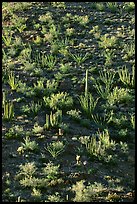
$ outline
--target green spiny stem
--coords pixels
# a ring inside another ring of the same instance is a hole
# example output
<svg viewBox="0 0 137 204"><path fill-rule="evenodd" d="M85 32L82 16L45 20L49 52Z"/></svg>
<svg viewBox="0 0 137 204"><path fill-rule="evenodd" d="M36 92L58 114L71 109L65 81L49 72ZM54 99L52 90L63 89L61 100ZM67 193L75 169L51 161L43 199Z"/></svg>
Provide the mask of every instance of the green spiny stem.
<svg viewBox="0 0 137 204"><path fill-rule="evenodd" d="M86 76L85 89L85 97L87 97L88 93L88 68L86 71Z"/></svg>
<svg viewBox="0 0 137 204"><path fill-rule="evenodd" d="M14 111L13 102L9 102L5 101L4 106L4 114L3 118L7 120L11 120L14 116Z"/></svg>

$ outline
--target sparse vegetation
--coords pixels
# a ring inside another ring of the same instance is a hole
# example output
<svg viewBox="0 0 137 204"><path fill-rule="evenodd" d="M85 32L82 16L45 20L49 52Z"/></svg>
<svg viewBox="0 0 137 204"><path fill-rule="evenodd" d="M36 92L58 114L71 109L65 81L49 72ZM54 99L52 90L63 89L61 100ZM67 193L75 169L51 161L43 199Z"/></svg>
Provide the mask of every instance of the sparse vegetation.
<svg viewBox="0 0 137 204"><path fill-rule="evenodd" d="M135 185L135 105L135 2L2 2L2 202L118 202L133 202Z"/></svg>

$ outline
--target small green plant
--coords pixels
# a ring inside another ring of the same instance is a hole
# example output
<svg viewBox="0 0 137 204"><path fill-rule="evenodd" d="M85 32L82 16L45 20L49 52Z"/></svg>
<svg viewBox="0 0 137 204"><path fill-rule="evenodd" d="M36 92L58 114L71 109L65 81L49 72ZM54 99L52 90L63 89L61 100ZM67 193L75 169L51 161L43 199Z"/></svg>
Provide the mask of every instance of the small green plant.
<svg viewBox="0 0 137 204"><path fill-rule="evenodd" d="M121 129L120 129L118 133L118 137L122 140L126 140L128 135L128 129L127 128L123 128Z"/></svg>
<svg viewBox="0 0 137 204"><path fill-rule="evenodd" d="M35 202L37 202L41 200L42 193L41 192L39 189L36 189L35 186L32 190L31 196L33 196Z"/></svg>
<svg viewBox="0 0 137 204"><path fill-rule="evenodd" d="M115 125L116 125L118 130L120 130L122 128L127 128L128 124L129 126L129 121L126 115L123 115L120 111L120 113L114 115L113 117L113 121Z"/></svg>
<svg viewBox="0 0 137 204"><path fill-rule="evenodd" d="M45 165L47 166L43 168L43 172L45 176L46 174L46 178L49 180L53 180L58 178L59 170L60 165L54 165L53 162L50 161L50 162Z"/></svg>
<svg viewBox="0 0 137 204"><path fill-rule="evenodd" d="M7 91L4 91L2 97L2 107L4 107L4 103L5 104L7 100L6 101L7 95Z"/></svg>
<svg viewBox="0 0 137 204"><path fill-rule="evenodd" d="M11 121L14 117L14 106L12 100L11 102L9 101L4 101L3 104L3 108L4 110L3 115L3 119L6 121Z"/></svg>
<svg viewBox="0 0 137 204"><path fill-rule="evenodd" d="M5 133L5 136L7 139L20 138L23 133L23 127L16 125L17 126L13 126L8 130L9 131Z"/></svg>
<svg viewBox="0 0 137 204"><path fill-rule="evenodd" d="M86 148L89 154L93 159L96 158L101 161L108 162L110 162L113 158L112 159L112 155L108 154L108 149L114 150L116 149L116 145L115 141L111 140L110 139L109 133L107 129L105 129L102 133L98 131L96 135L92 135L92 136L90 140L91 141L86 143Z"/></svg>
<svg viewBox="0 0 137 204"><path fill-rule="evenodd" d="M35 30L39 30L41 27L41 25L40 24L35 22L36 21L33 21L34 25L33 25ZM45 27L46 26L42 26L42 30L40 31L44 34L46 33L43 33L43 31Z"/></svg>
<svg viewBox="0 0 137 204"><path fill-rule="evenodd" d="M90 57L89 54L85 54L83 57L81 54L75 54L69 53L70 57L79 65L80 65Z"/></svg>
<svg viewBox="0 0 137 204"><path fill-rule="evenodd" d="M107 103L111 106L112 106L118 102L119 103L124 102L128 102L132 101L132 96L129 94L127 89L123 88L118 88L117 86L115 87L114 87L113 91L108 95L107 99Z"/></svg>
<svg viewBox="0 0 137 204"><path fill-rule="evenodd" d="M121 197L120 199L120 197L121 196L116 193L108 193L107 197L106 198L107 202L120 202Z"/></svg>
<svg viewBox="0 0 137 204"><path fill-rule="evenodd" d="M75 31L75 29L73 28L67 28L66 31L66 36L70 36L69 37L73 35Z"/></svg>
<svg viewBox="0 0 137 204"><path fill-rule="evenodd" d="M7 56L7 55L5 51L3 47L2 50L2 63L6 62Z"/></svg>
<svg viewBox="0 0 137 204"><path fill-rule="evenodd" d="M135 45L133 44L125 44L124 47L124 49L123 49L125 53L125 54L122 58L122 59L127 60L129 60L135 56Z"/></svg>
<svg viewBox="0 0 137 204"><path fill-rule="evenodd" d="M21 164L19 167L20 169L17 175L16 174L16 179L19 178L26 177L27 178L31 178L35 175L37 168L35 163L33 162L29 162L27 163L23 164L25 165Z"/></svg>
<svg viewBox="0 0 137 204"><path fill-rule="evenodd" d="M37 115L40 110L42 106L42 102L38 101L38 103L36 103L32 102L30 106L30 110L32 111L35 116Z"/></svg>
<svg viewBox="0 0 137 204"><path fill-rule="evenodd" d="M63 54L63 49L65 53L65 49L67 51L69 43L69 41L67 37L66 38L61 40L62 39L58 40L60 39L55 39L55 40L51 42L51 51L50 52L54 54L57 54L59 52Z"/></svg>
<svg viewBox="0 0 137 204"><path fill-rule="evenodd" d="M15 47L11 47L9 50L8 54L12 57L16 56L17 50Z"/></svg>
<svg viewBox="0 0 137 204"><path fill-rule="evenodd" d="M135 116L136 115L132 114L130 119L132 127L133 127L134 130L135 128Z"/></svg>
<svg viewBox="0 0 137 204"><path fill-rule="evenodd" d="M97 104L99 98L98 98L95 100L92 95L92 94L88 92L88 70L86 70L86 74L85 85L85 95L81 95L79 98L79 101L82 108L85 114L90 118L91 118L93 112Z"/></svg>
<svg viewBox="0 0 137 204"><path fill-rule="evenodd" d="M96 3L95 6L97 10L102 11L105 9L104 3L98 2L100 3Z"/></svg>
<svg viewBox="0 0 137 204"><path fill-rule="evenodd" d="M109 88L107 89L111 89L112 85L114 80L115 74L114 72L110 72L109 70L104 70L106 71L100 71L99 73L100 77L99 75L101 81L105 84L107 85L105 86Z"/></svg>
<svg viewBox="0 0 137 204"><path fill-rule="evenodd" d="M37 34L36 38L33 39L33 40L35 44L40 45L42 42L42 38L38 35Z"/></svg>
<svg viewBox="0 0 137 204"><path fill-rule="evenodd" d="M37 188L35 187L39 188L37 187L44 188L46 185L47 187L48 182L47 184L47 179L43 178L37 178L33 176L33 177L28 178L26 177L25 177L18 182L22 185L21 186L26 187Z"/></svg>
<svg viewBox="0 0 137 204"><path fill-rule="evenodd" d="M54 110L61 109L61 110L70 108L73 104L73 100L71 96L69 96L69 94L65 92L60 92L56 94L52 93L50 96L51 97L45 97L44 95L43 99L45 103L45 105L49 107Z"/></svg>
<svg viewBox="0 0 137 204"><path fill-rule="evenodd" d="M91 30L88 32L91 34L95 34L99 32L100 30L99 31L99 26L97 25L95 26L93 26Z"/></svg>
<svg viewBox="0 0 137 204"><path fill-rule="evenodd" d="M16 28L21 34L27 27L26 24L21 24L23 25L17 25Z"/></svg>
<svg viewBox="0 0 137 204"><path fill-rule="evenodd" d="M99 44L100 48L106 48L104 49L114 47L116 45L117 39L115 36L107 37L110 35L106 34L104 36L103 34L100 38Z"/></svg>
<svg viewBox="0 0 137 204"><path fill-rule="evenodd" d="M45 25L42 25L42 30L41 31L43 35L47 33L47 29ZM37 29L39 29L40 25L39 23ZM35 27L37 25L36 23Z"/></svg>
<svg viewBox="0 0 137 204"><path fill-rule="evenodd" d="M103 99L107 99L108 95L109 95L112 88L115 75L115 73L112 73L108 71L109 72L103 71L105 72L101 71L99 73L100 75L98 80L94 79L94 85L93 85L97 90L97 91L101 96ZM102 81L103 82L105 86L102 85L100 81Z"/></svg>
<svg viewBox="0 0 137 204"><path fill-rule="evenodd" d="M112 50L106 49L103 53L104 56L106 61L105 62L105 66L110 66L112 64L113 60L114 54Z"/></svg>
<svg viewBox="0 0 137 204"><path fill-rule="evenodd" d="M18 86L18 84L15 80L15 77L12 71L9 76L9 78L8 82L11 88L11 90L16 90Z"/></svg>
<svg viewBox="0 0 137 204"><path fill-rule="evenodd" d="M52 43L54 38L54 36L50 33L46 33L44 36L44 41L47 42Z"/></svg>
<svg viewBox="0 0 137 204"><path fill-rule="evenodd" d="M47 55L47 56L43 54L42 55L41 60L41 64L43 68L46 68L46 65L51 71L53 69L57 61L57 58L55 56L51 55Z"/></svg>
<svg viewBox="0 0 137 204"><path fill-rule="evenodd" d="M60 123L61 125L62 119L62 111L61 110L57 110L55 113L51 112L50 115L46 114L46 122L44 126L44 128L48 130L52 127L58 127L59 125Z"/></svg>
<svg viewBox="0 0 137 204"><path fill-rule="evenodd" d="M40 94L44 93L45 88L44 85L44 79L43 78L39 80L37 80L37 85L36 83L32 84L34 85L34 90L36 93L36 95L42 95Z"/></svg>
<svg viewBox="0 0 137 204"><path fill-rule="evenodd" d="M81 111L74 109L76 110L73 110L67 111L67 113L72 119L76 121L80 121L81 117L80 113L81 115Z"/></svg>
<svg viewBox="0 0 137 204"><path fill-rule="evenodd" d="M5 45L8 47L11 45L13 32L6 29L5 28L4 33L2 36L2 39Z"/></svg>
<svg viewBox="0 0 137 204"><path fill-rule="evenodd" d="M48 147L44 148L51 154L53 158L55 158L59 155L64 151L65 145L64 146L63 142L59 141L55 142L53 142L46 146Z"/></svg>
<svg viewBox="0 0 137 204"><path fill-rule="evenodd" d="M37 168L34 162L29 162L27 163L23 164L25 165L21 164L19 167L20 169L18 173L15 177L16 180L19 180L19 183L24 187L30 187L35 188L40 186L47 185L46 179L38 178L35 177Z"/></svg>
<svg viewBox="0 0 137 204"><path fill-rule="evenodd" d="M14 29L16 29L21 33L27 26L26 27L26 22L27 18L23 18L18 16L15 14L13 14L13 17L12 22L14 26Z"/></svg>
<svg viewBox="0 0 137 204"><path fill-rule="evenodd" d="M40 133L42 133L44 129L43 127L39 126L37 122L34 124L34 126L32 130L35 134Z"/></svg>
<svg viewBox="0 0 137 204"><path fill-rule="evenodd" d="M80 104L82 109L86 115L87 115L90 119L96 106L99 98L98 98L95 100L92 95L91 93L87 93L89 94L85 96L81 95L79 98Z"/></svg>
<svg viewBox="0 0 137 204"><path fill-rule="evenodd" d="M49 23L53 23L52 14L51 12L47 12L46 14L40 15L39 19L40 21L45 23L48 22Z"/></svg>
<svg viewBox="0 0 137 204"><path fill-rule="evenodd" d="M104 115L99 115L98 113L94 114L92 114L92 119L93 117L94 122L100 126L105 126L109 123L110 123L111 120L112 122L113 111L114 110L111 111L106 113L105 111Z"/></svg>
<svg viewBox="0 0 137 204"><path fill-rule="evenodd" d="M17 152L20 154L24 153L24 151L37 151L38 149L38 143L37 145L36 141L31 141L29 136L25 136L27 137L22 140L24 140L24 144L23 142L21 142L21 146L17 149Z"/></svg>
<svg viewBox="0 0 137 204"><path fill-rule="evenodd" d="M78 20L80 25L86 26L89 22L89 18L88 15L83 16L78 17L77 21Z"/></svg>
<svg viewBox="0 0 137 204"><path fill-rule="evenodd" d="M60 33L60 29L58 25L58 28L55 24L51 24L50 27L49 32L54 38L58 38Z"/></svg>
<svg viewBox="0 0 137 204"><path fill-rule="evenodd" d="M19 56L20 59L21 57L21 59L26 61L27 59L30 63L31 61L32 48L30 44L29 43L27 48L26 46L21 52Z"/></svg>
<svg viewBox="0 0 137 204"><path fill-rule="evenodd" d="M51 2L51 4L54 8L58 8L65 9L66 7L65 2Z"/></svg>
<svg viewBox="0 0 137 204"><path fill-rule="evenodd" d="M127 12L131 12L135 10L135 2L127 2L126 4L125 2L124 8Z"/></svg>
<svg viewBox="0 0 137 204"><path fill-rule="evenodd" d="M56 55L59 53L59 45L56 43L52 43L51 46L51 51L50 49L51 54Z"/></svg>
<svg viewBox="0 0 137 204"><path fill-rule="evenodd" d="M81 181L77 181L76 184L73 184L71 190L75 192L75 197L73 199L74 202L94 202L95 199L104 192L106 188L100 183L94 182L93 184L87 185L85 184L85 180L79 180Z"/></svg>
<svg viewBox="0 0 137 204"><path fill-rule="evenodd" d="M62 119L62 112L63 111L59 110L53 114L51 111L50 118L50 123L52 127L56 127L57 126L61 123Z"/></svg>
<svg viewBox="0 0 137 204"><path fill-rule="evenodd" d="M69 132L69 125L65 123L63 123L63 122L59 124L59 135L63 135L65 133Z"/></svg>
<svg viewBox="0 0 137 204"><path fill-rule="evenodd" d="M60 49L67 48L68 48L71 41L68 37L63 38L65 39L56 40L57 44L59 45Z"/></svg>
<svg viewBox="0 0 137 204"><path fill-rule="evenodd" d="M21 111L26 114L28 115L31 114L34 116L36 116L40 110L42 106L42 104L39 100L38 103L35 103L33 100L29 105L27 104L28 105L24 105L21 107Z"/></svg>
<svg viewBox="0 0 137 204"><path fill-rule="evenodd" d="M133 64L132 69L132 74L130 74L126 66L124 67L120 70L118 70L118 72L120 79L123 83L124 84L129 87L132 88L136 87L135 86L135 67Z"/></svg>
<svg viewBox="0 0 137 204"><path fill-rule="evenodd" d="M107 2L107 6L109 10L110 9L111 12L115 13L117 11L118 7L118 6L117 2Z"/></svg>
<svg viewBox="0 0 137 204"><path fill-rule="evenodd" d="M85 97L89 96L88 95L88 68L86 71L85 86Z"/></svg>
<svg viewBox="0 0 137 204"><path fill-rule="evenodd" d="M46 121L44 125L44 128L48 130L50 129L51 125L50 121L50 117L47 113L46 115Z"/></svg>
<svg viewBox="0 0 137 204"><path fill-rule="evenodd" d="M63 200L58 192L55 192L55 194L51 195L48 196L48 201L44 201L47 202L63 202ZM63 1L62 3L64 3Z"/></svg>
<svg viewBox="0 0 137 204"><path fill-rule="evenodd" d="M46 93L48 94L52 94L50 93L56 92L56 91L58 87L58 82L54 79L52 80L47 80L46 85Z"/></svg>
<svg viewBox="0 0 137 204"><path fill-rule="evenodd" d="M64 63L66 64L61 64L60 69L61 72L64 73L68 73L69 72L71 68L69 63Z"/></svg>
<svg viewBox="0 0 137 204"><path fill-rule="evenodd" d="M123 153L127 153L129 149L127 143L125 142L120 141L120 145L119 143L120 148Z"/></svg>
<svg viewBox="0 0 137 204"><path fill-rule="evenodd" d="M18 82L18 87L17 92L21 93L25 93L28 89L27 85L25 84L27 83L23 83L20 79Z"/></svg>

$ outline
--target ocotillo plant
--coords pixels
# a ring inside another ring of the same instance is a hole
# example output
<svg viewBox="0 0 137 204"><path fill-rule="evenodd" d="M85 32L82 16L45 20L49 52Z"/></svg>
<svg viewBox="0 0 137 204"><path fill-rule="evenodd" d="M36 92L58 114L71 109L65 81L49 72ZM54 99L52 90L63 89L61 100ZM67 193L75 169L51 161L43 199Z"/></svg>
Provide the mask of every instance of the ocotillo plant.
<svg viewBox="0 0 137 204"><path fill-rule="evenodd" d="M85 89L85 95L81 95L79 98L80 104L84 112L87 116L88 118L92 118L92 112L93 112L95 108L99 98L98 98L95 100L92 95L92 94L88 92L88 70L86 70L86 74Z"/></svg>

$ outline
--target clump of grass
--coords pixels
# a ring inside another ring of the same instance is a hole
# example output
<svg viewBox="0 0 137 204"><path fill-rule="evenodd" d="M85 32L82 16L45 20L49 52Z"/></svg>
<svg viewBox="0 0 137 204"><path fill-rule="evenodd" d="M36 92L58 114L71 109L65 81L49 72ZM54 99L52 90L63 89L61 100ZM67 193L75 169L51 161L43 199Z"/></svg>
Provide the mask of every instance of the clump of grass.
<svg viewBox="0 0 137 204"><path fill-rule="evenodd" d="M89 154L93 159L96 158L99 160L106 162L110 162L113 158L112 155L107 153L109 149L114 150L116 149L116 145L115 141L111 140L110 139L109 133L107 129L106 129L101 133L102 132L97 132L97 135L92 135L92 136L89 142L86 143L86 148Z"/></svg>
<svg viewBox="0 0 137 204"><path fill-rule="evenodd" d="M92 118L92 115L95 108L97 104L99 98L98 98L95 100L92 95L91 93L87 93L89 94L85 96L81 95L79 99L81 107L83 111L87 116L88 118Z"/></svg>
<svg viewBox="0 0 137 204"><path fill-rule="evenodd" d="M4 101L3 104L3 108L4 110L3 115L3 119L6 121L11 121L14 117L14 106L12 100L11 102L9 101Z"/></svg>
<svg viewBox="0 0 137 204"><path fill-rule="evenodd" d="M13 91L17 89L18 85L18 84L15 80L15 76L12 71L9 76L9 78L8 82L11 88L12 91L13 89Z"/></svg>
<svg viewBox="0 0 137 204"><path fill-rule="evenodd" d="M85 184L85 180L80 180L82 181L77 181L76 184L73 184L71 189L74 193L75 191L75 197L73 199L74 202L92 202L93 200L93 203L95 198L96 198L104 192L106 188L100 183L96 182L92 183L94 184L87 185Z"/></svg>
<svg viewBox="0 0 137 204"><path fill-rule="evenodd" d="M40 133L42 133L44 130L44 128L38 125L37 121L34 125L34 126L32 130L35 134Z"/></svg>
<svg viewBox="0 0 137 204"><path fill-rule="evenodd" d="M6 132L5 136L7 139L20 138L23 134L23 127L16 125L15 127L15 125L11 127L8 131L9 132Z"/></svg>
<svg viewBox="0 0 137 204"><path fill-rule="evenodd" d="M113 91L108 95L107 99L107 103L111 106L112 106L117 103L127 102L128 103L132 101L132 96L129 94L128 89L122 88L118 88L117 86L115 87L114 87Z"/></svg>
<svg viewBox="0 0 137 204"><path fill-rule="evenodd" d="M22 140L24 140L24 144L23 142L21 142L21 146L17 149L17 152L20 154L24 153L24 151L37 151L38 149L38 143L37 145L36 141L31 141L29 136L25 136L27 137Z"/></svg>
<svg viewBox="0 0 137 204"><path fill-rule="evenodd" d="M62 122L62 110L58 110L54 113L51 111L50 115L46 114L46 121L44 125L44 128L48 130L52 127L57 128L55 127L59 127L59 126Z"/></svg>
<svg viewBox="0 0 137 204"><path fill-rule="evenodd" d="M39 100L38 103L36 103L33 101L28 105L29 104L24 105L21 107L21 111L26 114L28 115L32 114L30 115L36 116L40 110L42 106L42 104ZM30 94L29 92L28 94Z"/></svg>
<svg viewBox="0 0 137 204"><path fill-rule="evenodd" d="M115 47L117 42L117 38L114 36L109 37L109 35L107 34L103 35L100 37L100 39L99 44L100 48L105 48L103 49Z"/></svg>
<svg viewBox="0 0 137 204"><path fill-rule="evenodd" d="M85 95L82 95L79 97L79 101L82 109L86 115L90 118L92 117L92 114L97 104L99 98L98 98L95 100L92 95L92 94L88 92L88 70L86 70L86 74L85 87Z"/></svg>
<svg viewBox="0 0 137 204"><path fill-rule="evenodd" d="M97 113L96 114L92 114L92 118L96 124L100 125L98 126L103 126L103 127L108 125L110 122L111 120L112 122L113 110L109 111L111 112L106 112L102 115Z"/></svg>
<svg viewBox="0 0 137 204"><path fill-rule="evenodd" d="M85 54L83 57L81 54L75 54L69 53L70 57L79 65L80 65L89 58L89 54Z"/></svg>
<svg viewBox="0 0 137 204"><path fill-rule="evenodd" d="M55 158L62 153L65 147L66 146L62 143L64 142L58 141L57 142L53 142L46 146L48 147L44 148L51 154L53 158Z"/></svg>
<svg viewBox="0 0 137 204"><path fill-rule="evenodd" d="M41 64L43 68L44 68L48 67L50 71L51 70L54 68L54 67L57 61L57 60L56 56L50 55L46 55L42 54L41 60Z"/></svg>
<svg viewBox="0 0 137 204"><path fill-rule="evenodd" d="M56 192L52 195L49 195L48 198L48 200L44 202L63 202L63 200L58 192Z"/></svg>
<svg viewBox="0 0 137 204"><path fill-rule="evenodd" d="M110 10L110 11L114 13L118 10L118 6L117 2L107 2L107 6Z"/></svg>
<svg viewBox="0 0 137 204"><path fill-rule="evenodd" d="M93 85L96 89L99 94L100 94L103 99L107 99L107 98L109 95L113 86L114 79L115 75L116 74L109 71L100 71L99 74L99 78L98 80L94 79L94 85ZM103 84L100 83L103 82Z"/></svg>
<svg viewBox="0 0 137 204"><path fill-rule="evenodd" d="M129 87L131 88L135 88L135 67L133 64L132 69L132 74L130 74L126 66L123 68L119 70L118 71L118 72L120 79L123 83L124 84Z"/></svg>
<svg viewBox="0 0 137 204"><path fill-rule="evenodd" d="M4 32L3 36L2 34L2 39L5 45L8 47L11 45L13 32L11 30L9 33L9 31L5 29Z"/></svg>
<svg viewBox="0 0 137 204"><path fill-rule="evenodd" d="M58 178L59 170L60 165L54 165L54 163L50 161L51 162L47 163L45 167L43 168L42 169L43 174L45 175L49 182L50 179L51 180L56 180Z"/></svg>
<svg viewBox="0 0 137 204"><path fill-rule="evenodd" d="M71 107L72 107L73 103L73 98L71 96L70 97L68 93L64 92L60 92L56 94L52 93L49 97L44 96L43 99L45 103L45 105L49 107L53 110L54 110L61 109L59 110L67 109Z"/></svg>

